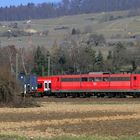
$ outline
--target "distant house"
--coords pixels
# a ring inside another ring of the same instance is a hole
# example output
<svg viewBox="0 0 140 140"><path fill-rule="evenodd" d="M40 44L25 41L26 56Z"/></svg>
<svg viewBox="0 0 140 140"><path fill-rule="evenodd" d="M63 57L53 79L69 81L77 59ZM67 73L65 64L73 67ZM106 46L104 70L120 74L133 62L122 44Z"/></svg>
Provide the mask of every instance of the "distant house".
<svg viewBox="0 0 140 140"><path fill-rule="evenodd" d="M25 29L24 31L28 33L34 33L32 34L37 33L38 33L38 31L34 29Z"/></svg>
<svg viewBox="0 0 140 140"><path fill-rule="evenodd" d="M29 20L26 22L27 24L31 23L31 20Z"/></svg>

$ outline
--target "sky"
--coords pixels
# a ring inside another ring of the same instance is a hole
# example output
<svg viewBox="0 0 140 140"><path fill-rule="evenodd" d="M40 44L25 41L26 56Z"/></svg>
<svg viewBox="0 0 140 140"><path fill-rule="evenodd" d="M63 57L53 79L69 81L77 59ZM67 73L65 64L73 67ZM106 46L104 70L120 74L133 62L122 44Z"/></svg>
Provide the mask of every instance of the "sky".
<svg viewBox="0 0 140 140"><path fill-rule="evenodd" d="M3 7L13 5L17 6L18 5L23 4L24 5L30 2L37 4L37 3L50 2L58 2L62 0L0 0L0 7Z"/></svg>

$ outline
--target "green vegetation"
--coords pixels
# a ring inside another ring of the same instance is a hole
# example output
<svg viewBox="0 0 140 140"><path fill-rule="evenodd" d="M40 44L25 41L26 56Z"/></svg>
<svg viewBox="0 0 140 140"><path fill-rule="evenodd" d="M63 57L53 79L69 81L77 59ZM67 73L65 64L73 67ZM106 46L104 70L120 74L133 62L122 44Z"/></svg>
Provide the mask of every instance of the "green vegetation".
<svg viewBox="0 0 140 140"><path fill-rule="evenodd" d="M29 139L25 137L12 134L0 134L0 140L27 140Z"/></svg>
<svg viewBox="0 0 140 140"><path fill-rule="evenodd" d="M51 138L40 138L42 137L38 138L32 138L34 137L29 138L22 136L13 135L5 134L0 134L0 140L140 140L140 137L135 136L133 137L102 137L86 136L82 136L78 137L68 136L55 137Z"/></svg>
<svg viewBox="0 0 140 140"><path fill-rule="evenodd" d="M15 77L11 75L10 71L6 70L9 68L5 67L2 67L1 65L0 70L1 68L0 75L0 103L13 104L17 101L15 101L17 97L17 93L19 90L19 88L16 82Z"/></svg>
<svg viewBox="0 0 140 140"><path fill-rule="evenodd" d="M114 137L98 137L89 136L85 137L63 137L53 138L49 140L139 140L140 138L140 137L118 137L120 138Z"/></svg>

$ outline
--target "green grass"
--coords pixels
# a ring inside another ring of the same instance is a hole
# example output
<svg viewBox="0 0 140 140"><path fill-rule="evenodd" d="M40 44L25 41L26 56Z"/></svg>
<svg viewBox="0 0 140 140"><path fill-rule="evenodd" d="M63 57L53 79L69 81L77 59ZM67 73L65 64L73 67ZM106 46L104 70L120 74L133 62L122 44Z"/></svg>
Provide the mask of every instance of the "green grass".
<svg viewBox="0 0 140 140"><path fill-rule="evenodd" d="M25 137L12 134L0 134L0 140L27 140L29 139Z"/></svg>
<svg viewBox="0 0 140 140"><path fill-rule="evenodd" d="M90 137L60 137L49 139L52 140L140 140L140 137L122 137L118 138L114 137L96 137L90 136L92 137L88 136Z"/></svg>
<svg viewBox="0 0 140 140"><path fill-rule="evenodd" d="M49 138L45 137L47 138L39 137L41 138L29 138L21 136L9 134L0 134L0 140L140 140L140 137L136 136L132 136L128 137L130 136L124 137L102 137L86 136L75 137L71 136L64 136Z"/></svg>

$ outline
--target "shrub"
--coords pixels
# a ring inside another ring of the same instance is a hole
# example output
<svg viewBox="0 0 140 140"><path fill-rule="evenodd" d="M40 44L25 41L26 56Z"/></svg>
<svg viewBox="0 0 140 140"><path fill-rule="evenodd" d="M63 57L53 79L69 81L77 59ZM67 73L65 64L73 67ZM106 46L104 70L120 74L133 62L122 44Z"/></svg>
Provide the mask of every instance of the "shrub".
<svg viewBox="0 0 140 140"><path fill-rule="evenodd" d="M33 99L29 97L25 97L25 98L21 96L20 87L20 85L19 85L17 80L16 80L15 76L11 75L11 73L8 69L7 67L0 67L1 71L0 72L0 102L1 106L4 105L2 106L18 107L27 107L40 106L36 104Z"/></svg>
<svg viewBox="0 0 140 140"><path fill-rule="evenodd" d="M13 77L7 69L8 68L4 67L2 69L1 67L0 76L0 103L9 104L13 103L16 96L16 91L18 91L18 86L17 86L15 78Z"/></svg>

